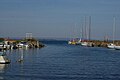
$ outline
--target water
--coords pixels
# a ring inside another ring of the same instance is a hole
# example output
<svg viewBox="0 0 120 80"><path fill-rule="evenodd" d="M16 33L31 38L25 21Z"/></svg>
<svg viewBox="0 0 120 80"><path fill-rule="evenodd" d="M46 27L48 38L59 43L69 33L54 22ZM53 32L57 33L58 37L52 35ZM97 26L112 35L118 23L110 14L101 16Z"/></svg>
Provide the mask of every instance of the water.
<svg viewBox="0 0 120 80"><path fill-rule="evenodd" d="M120 80L120 51L107 49L107 48L88 47L75 46L73 45L68 45L67 42L61 41L44 41L43 43L47 44L46 45L46 47L39 49L20 50L17 50L7 51L7 56L11 59L11 63L7 65L3 64L0 64L0 80ZM23 54L23 62L18 62L18 59L20 59L22 54Z"/></svg>

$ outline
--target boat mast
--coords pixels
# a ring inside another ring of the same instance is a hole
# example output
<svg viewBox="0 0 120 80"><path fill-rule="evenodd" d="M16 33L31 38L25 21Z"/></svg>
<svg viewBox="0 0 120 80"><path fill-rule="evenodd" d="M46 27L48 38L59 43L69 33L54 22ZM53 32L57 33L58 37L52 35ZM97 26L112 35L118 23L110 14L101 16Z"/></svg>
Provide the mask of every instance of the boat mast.
<svg viewBox="0 0 120 80"><path fill-rule="evenodd" d="M91 39L91 16L89 16L89 42Z"/></svg>
<svg viewBox="0 0 120 80"><path fill-rule="evenodd" d="M84 39L84 34L83 23L82 24L81 35L81 39Z"/></svg>
<svg viewBox="0 0 120 80"><path fill-rule="evenodd" d="M84 24L85 28L84 32L85 30L84 34L84 38L87 39L87 33L86 28L87 30L86 25L86 15L85 18L85 26Z"/></svg>
<svg viewBox="0 0 120 80"><path fill-rule="evenodd" d="M116 26L115 21L115 17L112 19L114 20L113 23L113 45L115 41L114 42L115 38L115 28Z"/></svg>
<svg viewBox="0 0 120 80"><path fill-rule="evenodd" d="M73 39L77 38L76 37L76 32L75 27L76 29L76 24L75 22L73 29Z"/></svg>

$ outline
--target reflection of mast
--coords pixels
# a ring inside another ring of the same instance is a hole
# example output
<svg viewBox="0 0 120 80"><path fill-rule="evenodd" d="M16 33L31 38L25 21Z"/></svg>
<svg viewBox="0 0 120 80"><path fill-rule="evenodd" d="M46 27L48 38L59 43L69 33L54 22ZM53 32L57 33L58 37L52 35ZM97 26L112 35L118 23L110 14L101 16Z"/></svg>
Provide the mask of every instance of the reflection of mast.
<svg viewBox="0 0 120 80"><path fill-rule="evenodd" d="M23 50L21 50L21 60L23 60Z"/></svg>
<svg viewBox="0 0 120 80"><path fill-rule="evenodd" d="M18 62L22 62L23 60L23 49L21 49L20 54L20 60L19 58Z"/></svg>
<svg viewBox="0 0 120 80"><path fill-rule="evenodd" d="M0 74L3 73L1 74L5 73L5 69L7 65L8 64L0 64ZM2 76L0 76L0 79L4 79L4 77Z"/></svg>

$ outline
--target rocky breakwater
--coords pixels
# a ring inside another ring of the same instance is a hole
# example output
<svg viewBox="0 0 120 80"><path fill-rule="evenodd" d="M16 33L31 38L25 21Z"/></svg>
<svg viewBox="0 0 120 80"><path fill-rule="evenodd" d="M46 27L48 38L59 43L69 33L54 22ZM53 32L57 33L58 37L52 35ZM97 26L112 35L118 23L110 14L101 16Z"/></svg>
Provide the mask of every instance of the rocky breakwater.
<svg viewBox="0 0 120 80"><path fill-rule="evenodd" d="M30 49L31 48L41 48L45 46L46 45L44 45L38 40L33 38L31 39L25 39L25 40L28 44Z"/></svg>
<svg viewBox="0 0 120 80"><path fill-rule="evenodd" d="M7 39L3 38L1 39L0 40L0 50L8 50L13 49L26 48L41 48L45 46L38 40L33 38L29 39Z"/></svg>
<svg viewBox="0 0 120 80"><path fill-rule="evenodd" d="M92 44L92 46L97 47L107 47L108 44L113 43L112 41L104 41L96 40L92 40L88 42ZM116 45L119 45L120 47L120 41L119 40L117 41L118 40L114 41L115 46Z"/></svg>

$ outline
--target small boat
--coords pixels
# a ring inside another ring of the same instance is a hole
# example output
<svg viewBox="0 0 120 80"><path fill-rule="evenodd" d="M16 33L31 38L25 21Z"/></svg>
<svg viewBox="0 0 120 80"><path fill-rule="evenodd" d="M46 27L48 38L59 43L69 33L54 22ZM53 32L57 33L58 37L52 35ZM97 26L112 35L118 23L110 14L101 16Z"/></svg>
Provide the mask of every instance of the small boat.
<svg viewBox="0 0 120 80"><path fill-rule="evenodd" d="M76 42L74 40L70 40L69 42L68 40L68 44L72 45L76 45Z"/></svg>
<svg viewBox="0 0 120 80"><path fill-rule="evenodd" d="M88 42L81 42L81 46L88 46Z"/></svg>
<svg viewBox="0 0 120 80"><path fill-rule="evenodd" d="M76 42L77 45L80 45L81 43L81 39L78 39Z"/></svg>
<svg viewBox="0 0 120 80"><path fill-rule="evenodd" d="M115 16L114 18L113 21L114 19L113 24L113 40L111 41L114 41L106 46L111 49L115 49L116 44L115 46L114 42L115 43L114 39L115 40L114 38L115 34L115 26L116 28L115 20Z"/></svg>
<svg viewBox="0 0 120 80"><path fill-rule="evenodd" d="M10 61L6 56L6 55L2 50L0 53L0 64L5 64L10 63Z"/></svg>
<svg viewBox="0 0 120 80"><path fill-rule="evenodd" d="M28 48L30 46L26 43L28 42L21 42L18 44L18 48Z"/></svg>
<svg viewBox="0 0 120 80"><path fill-rule="evenodd" d="M80 45L81 43L81 39L75 38L77 39L70 40L69 39L68 44L73 45Z"/></svg>
<svg viewBox="0 0 120 80"><path fill-rule="evenodd" d="M81 42L81 46L90 47L94 47L93 43L89 42Z"/></svg>
<svg viewBox="0 0 120 80"><path fill-rule="evenodd" d="M111 49L115 49L115 47L116 45L112 43L108 44L107 47Z"/></svg>
<svg viewBox="0 0 120 80"><path fill-rule="evenodd" d="M116 50L120 50L120 46L116 46L114 47Z"/></svg>

